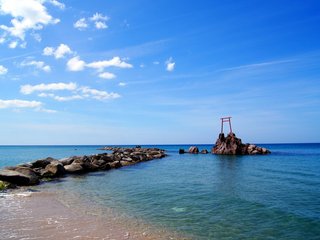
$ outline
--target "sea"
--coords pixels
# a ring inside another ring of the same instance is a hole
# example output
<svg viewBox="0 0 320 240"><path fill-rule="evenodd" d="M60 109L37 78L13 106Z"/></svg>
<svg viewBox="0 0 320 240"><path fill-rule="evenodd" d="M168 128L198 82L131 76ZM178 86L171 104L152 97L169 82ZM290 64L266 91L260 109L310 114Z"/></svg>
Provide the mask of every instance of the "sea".
<svg viewBox="0 0 320 240"><path fill-rule="evenodd" d="M85 205L96 210L97 214L104 214L104 209L109 209L133 219L141 220L154 226L176 232L194 239L320 239L320 144L262 144L258 146L267 147L272 153L268 155L236 156L226 156L207 154L178 154L179 149L188 149L191 145L142 145L142 147L157 147L166 150L168 156L162 159L145 162L130 166L104 172L97 172L84 175L66 177L61 180L45 183L31 189L38 191L60 192L66 202L72 202L81 199L81 206ZM101 153L100 146L0 146L0 168L14 165L48 157L61 158L77 155L85 155ZM195 145L202 149L211 150L212 145ZM7 206L0 206L0 215L2 209Z"/></svg>

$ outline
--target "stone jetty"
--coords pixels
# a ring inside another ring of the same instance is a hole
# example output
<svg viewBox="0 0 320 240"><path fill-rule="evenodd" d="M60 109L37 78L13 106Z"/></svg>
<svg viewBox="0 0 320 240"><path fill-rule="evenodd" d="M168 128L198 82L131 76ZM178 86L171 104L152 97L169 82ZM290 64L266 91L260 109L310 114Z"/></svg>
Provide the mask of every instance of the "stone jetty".
<svg viewBox="0 0 320 240"><path fill-rule="evenodd" d="M225 155L252 155L263 154L267 154L271 153L268 149L257 146L253 144L243 144L241 139L236 137L237 136L233 133L229 133L226 138L224 134L225 133L220 133L215 145L212 149L212 153L216 154Z"/></svg>
<svg viewBox="0 0 320 240"><path fill-rule="evenodd" d="M36 185L47 180L61 177L68 174L80 174L97 171L106 171L112 169L135 164L155 159L159 159L165 157L166 155L164 150L156 148L142 148L138 146L133 148L109 147L103 148L103 150L113 151L111 153L104 153L86 156L75 156L58 160L50 157L32 162L12 167L7 167L0 171L0 186L8 187Z"/></svg>

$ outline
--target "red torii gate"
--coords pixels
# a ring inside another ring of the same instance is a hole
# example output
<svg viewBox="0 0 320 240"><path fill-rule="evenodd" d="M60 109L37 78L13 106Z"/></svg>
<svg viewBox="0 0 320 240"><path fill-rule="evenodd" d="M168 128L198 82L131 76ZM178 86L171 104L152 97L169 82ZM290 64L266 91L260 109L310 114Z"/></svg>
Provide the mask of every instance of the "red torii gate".
<svg viewBox="0 0 320 240"><path fill-rule="evenodd" d="M221 120L221 133L223 133L223 128L224 122L228 122L229 123L230 133L232 133L231 121L231 117L222 117Z"/></svg>

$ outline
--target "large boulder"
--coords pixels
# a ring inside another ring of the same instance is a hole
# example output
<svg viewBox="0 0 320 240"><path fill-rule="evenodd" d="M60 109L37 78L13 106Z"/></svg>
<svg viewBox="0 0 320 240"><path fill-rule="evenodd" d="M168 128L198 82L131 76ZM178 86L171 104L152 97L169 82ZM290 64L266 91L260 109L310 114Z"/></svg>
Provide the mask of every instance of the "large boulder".
<svg viewBox="0 0 320 240"><path fill-rule="evenodd" d="M184 154L185 152L185 150L183 149L179 149L179 154Z"/></svg>
<svg viewBox="0 0 320 240"><path fill-rule="evenodd" d="M31 168L23 167L18 167L13 170L6 169L2 170L0 170L0 180L6 181L14 184L21 185L35 185L39 183L39 178L35 172Z"/></svg>
<svg viewBox="0 0 320 240"><path fill-rule="evenodd" d="M75 163L73 162L72 164L64 166L66 172L69 173L80 173L84 172L84 169L80 163Z"/></svg>
<svg viewBox="0 0 320 240"><path fill-rule="evenodd" d="M46 166L44 170L41 175L43 176L41 177L58 177L64 175L66 171L62 163L58 161L54 161L52 162Z"/></svg>
<svg viewBox="0 0 320 240"><path fill-rule="evenodd" d="M54 161L58 160L50 157L47 158L43 159L41 159L37 160L31 163L33 169L34 168L44 168L53 161Z"/></svg>
<svg viewBox="0 0 320 240"><path fill-rule="evenodd" d="M108 165L112 168L118 168L122 167L122 166L120 162L121 161L115 161L111 163Z"/></svg>
<svg viewBox="0 0 320 240"><path fill-rule="evenodd" d="M252 144L243 144L241 139L236 137L237 136L233 133L229 133L225 138L224 133L220 133L218 138L216 142L214 147L212 149L212 153L216 154L225 155L248 155L263 154L267 154L271 152L265 148L262 148Z"/></svg>
<svg viewBox="0 0 320 240"><path fill-rule="evenodd" d="M75 157L67 157L69 158L65 158L59 159L59 161L63 166L68 165L69 165L73 162Z"/></svg>
<svg viewBox="0 0 320 240"><path fill-rule="evenodd" d="M194 154L198 154L199 152L199 151L198 147L195 146L191 146L188 151L190 153Z"/></svg>
<svg viewBox="0 0 320 240"><path fill-rule="evenodd" d="M200 153L203 154L208 154L209 153L207 149L203 149L203 151L202 149Z"/></svg>

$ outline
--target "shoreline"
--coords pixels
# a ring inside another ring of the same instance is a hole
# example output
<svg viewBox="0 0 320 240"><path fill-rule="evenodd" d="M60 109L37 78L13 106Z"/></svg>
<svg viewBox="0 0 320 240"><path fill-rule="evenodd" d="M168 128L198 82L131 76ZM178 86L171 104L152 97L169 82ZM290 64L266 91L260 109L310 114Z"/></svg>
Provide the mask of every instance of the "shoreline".
<svg viewBox="0 0 320 240"><path fill-rule="evenodd" d="M77 156L59 160L51 158L37 160L33 162L20 165L16 167L6 167L2 172L16 172L10 180L16 178L16 174L20 178L36 178L37 181L24 182L17 188L4 191L0 191L0 210L2 217L0 221L0 235L5 239L106 239L131 239L152 240L171 239L175 240L190 239L168 230L161 226L157 227L145 222L141 219L135 218L113 209L109 209L108 206L101 206L86 202L79 195L75 198L70 194L58 189L54 190L46 187L46 177L52 178L54 184L61 179L70 175L76 176L98 171L105 171L165 157L164 150L153 148L143 148L137 147L131 149L130 148L118 148L103 149L113 151L113 153L104 153L81 157ZM74 164L78 167L75 171L71 168Z"/></svg>
<svg viewBox="0 0 320 240"><path fill-rule="evenodd" d="M99 240L106 239L161 240L161 239L184 240L191 239L172 232L158 228L142 221L141 219L136 219L116 214L113 210L100 212L96 209L91 209L92 206L85 206L81 203L81 199L76 199L80 204L80 208L72 204L74 199L67 204L62 198L61 194L47 191L37 191L37 187L34 187L35 192L22 189L10 193L5 196L0 196L2 217L0 221L0 230L1 236L5 239L48 239L52 240L65 239L95 239Z"/></svg>

